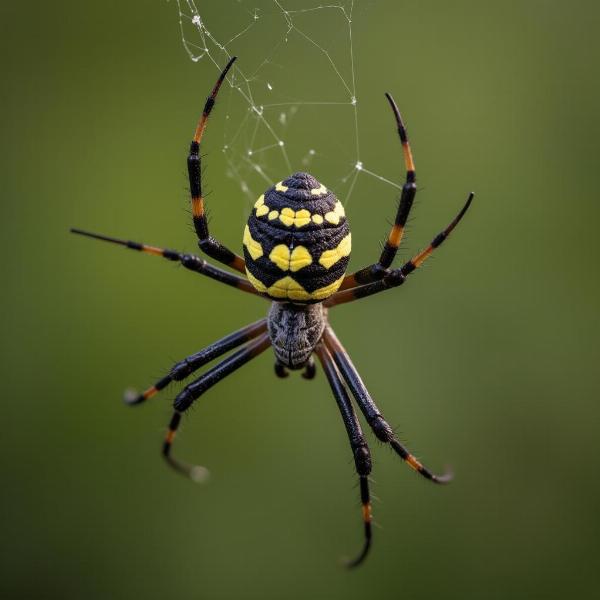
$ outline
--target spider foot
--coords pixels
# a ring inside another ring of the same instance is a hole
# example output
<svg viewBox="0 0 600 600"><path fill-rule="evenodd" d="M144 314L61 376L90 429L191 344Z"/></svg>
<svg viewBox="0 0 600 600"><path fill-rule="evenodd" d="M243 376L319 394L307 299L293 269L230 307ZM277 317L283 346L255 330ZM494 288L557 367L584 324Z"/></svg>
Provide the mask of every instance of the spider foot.
<svg viewBox="0 0 600 600"><path fill-rule="evenodd" d="M370 549L371 543L371 538L365 540L363 547L360 552L358 556L353 559L349 559L345 558L342 561L343 566L349 569L355 568L362 564L367 556Z"/></svg>
<svg viewBox="0 0 600 600"><path fill-rule="evenodd" d="M165 456L166 459L169 465L177 471L196 483L203 483L207 481L210 475L209 471L206 467L199 465L191 465L178 460L170 456Z"/></svg>

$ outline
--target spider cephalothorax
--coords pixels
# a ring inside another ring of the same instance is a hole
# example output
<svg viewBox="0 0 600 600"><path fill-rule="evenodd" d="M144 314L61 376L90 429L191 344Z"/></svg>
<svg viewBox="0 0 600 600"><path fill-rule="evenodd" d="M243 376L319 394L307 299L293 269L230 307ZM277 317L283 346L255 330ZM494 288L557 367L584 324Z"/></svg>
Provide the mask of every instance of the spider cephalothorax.
<svg viewBox="0 0 600 600"><path fill-rule="evenodd" d="M174 381L182 381L206 364L239 347L184 388L173 401L174 410L163 446L163 455L171 466L195 480L204 479L207 469L181 462L172 456L171 449L183 413L212 386L272 346L275 354L275 373L286 378L289 369L304 369L303 376L311 380L315 374L313 354L319 359L339 408L347 431L359 481L365 541L361 553L348 565L356 566L365 559L371 544L371 512L369 478L372 466L370 452L352 403L351 396L376 437L389 445L414 470L434 483L445 483L450 476L437 476L419 462L397 438L381 414L347 353L328 322L328 308L363 298L400 286L443 242L465 214L473 197L472 193L454 220L423 250L395 270L391 267L399 247L416 192L416 175L409 142L398 108L390 95L386 94L394 115L403 151L406 174L394 222L377 262L345 276L351 248L351 238L343 207L335 195L308 173L297 173L271 187L256 203L244 232L243 245L245 259L228 249L209 234L202 191L200 144L219 89L234 61L234 56L226 66L207 100L190 147L188 164L193 222L200 248L209 256L239 273L234 274L193 255L77 230L71 231L178 262L186 268L243 291L272 300L268 316L229 335L175 364L168 374L142 393L128 393L125 400L130 404L141 404Z"/></svg>
<svg viewBox="0 0 600 600"><path fill-rule="evenodd" d="M351 249L351 235L343 206L333 193L308 173L298 172L267 190L256 202L244 232L243 242L247 277L257 290L275 300L287 300L298 303L321 302L338 290L344 277Z"/></svg>

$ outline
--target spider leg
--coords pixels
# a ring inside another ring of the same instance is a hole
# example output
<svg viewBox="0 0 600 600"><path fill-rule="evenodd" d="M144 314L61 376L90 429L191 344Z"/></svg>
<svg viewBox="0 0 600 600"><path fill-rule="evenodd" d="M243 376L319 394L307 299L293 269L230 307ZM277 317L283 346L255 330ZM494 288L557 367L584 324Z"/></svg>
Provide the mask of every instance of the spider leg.
<svg viewBox="0 0 600 600"><path fill-rule="evenodd" d="M402 190L394 223L386 241L378 262L346 276L340 286L340 290L348 289L382 279L393 262L402 240L406 224L417 190L415 168L407 133L398 107L390 94L386 93L386 97L393 111L399 136L402 146L406 171L406 178Z"/></svg>
<svg viewBox="0 0 600 600"><path fill-rule="evenodd" d="M357 402L368 423L377 437L382 441L388 443L394 450L408 465L425 478L439 484L449 482L453 477L449 473L439 476L433 473L418 461L415 457L395 436L392 429L384 419L371 397L366 387L346 351L341 344L330 326L327 326L323 336L323 340L327 348L331 353L336 364Z"/></svg>
<svg viewBox="0 0 600 600"><path fill-rule="evenodd" d="M365 559L371 546L372 534L372 518L368 478L372 467L369 449L339 372L328 349L324 344L320 343L315 350L319 358L341 413L348 435L357 473L359 477L365 540L360 554L353 560L347 563L347 567L356 567Z"/></svg>
<svg viewBox="0 0 600 600"><path fill-rule="evenodd" d="M443 231L438 234L426 248L408 261L401 268L386 271L382 279L368 284L337 292L324 303L325 307L330 307L366 297L394 287L398 287L404 283L408 275L420 267L445 240L461 220L470 206L475 194L470 193L466 202L462 209L454 219Z"/></svg>
<svg viewBox="0 0 600 600"><path fill-rule="evenodd" d="M70 232L103 241L109 242L121 245L127 248L139 251L151 255L160 256L174 262L179 262L186 268L190 270L204 275L210 278L225 284L255 295L260 295L250 283L244 278L230 273L220 268L214 266L197 256L189 254L184 254L174 250L160 248L132 241L118 239L100 234L90 233L73 227Z"/></svg>
<svg viewBox="0 0 600 600"><path fill-rule="evenodd" d="M171 456L171 450L174 438L180 423L182 414L205 392L221 380L232 373L268 348L270 344L268 333L264 333L210 369L192 383L186 386L174 400L174 410L163 445L162 454L170 466L181 473L196 481L204 479L207 473L204 467L186 464Z"/></svg>
<svg viewBox="0 0 600 600"><path fill-rule="evenodd" d="M182 381L203 366L218 357L265 332L267 328L266 319L261 319L215 342L196 353L176 363L170 370L169 374L162 378L142 393L131 391L126 392L124 399L127 404L132 405L140 404L157 394L173 381Z"/></svg>
<svg viewBox="0 0 600 600"><path fill-rule="evenodd" d="M200 248L209 256L241 273L245 273L245 262L243 258L237 255L224 246L209 234L208 224L206 216L202 188L200 146L207 124L209 116L215 104L217 95L222 84L237 57L232 57L227 64L219 77L206 101L203 112L198 122L190 148L187 163L190 187L193 222L199 241Z"/></svg>

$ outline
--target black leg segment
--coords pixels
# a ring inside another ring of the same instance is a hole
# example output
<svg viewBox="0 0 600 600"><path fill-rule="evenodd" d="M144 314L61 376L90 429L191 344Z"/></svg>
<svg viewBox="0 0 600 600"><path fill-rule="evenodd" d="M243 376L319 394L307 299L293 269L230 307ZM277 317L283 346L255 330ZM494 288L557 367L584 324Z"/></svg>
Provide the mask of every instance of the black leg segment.
<svg viewBox="0 0 600 600"><path fill-rule="evenodd" d="M396 214L394 223L386 241L378 262L345 277L339 290L343 290L370 283L381 279L392 264L402 240L407 220L413 204L417 189L415 168L407 133L398 107L390 94L386 93L386 97L393 112L397 127L398 134L402 145L406 172L406 176Z"/></svg>
<svg viewBox="0 0 600 600"><path fill-rule="evenodd" d="M244 347L210 369L195 381L184 388L174 401L175 411L171 420L163 446L163 455L170 466L194 480L202 479L205 472L205 468L184 463L172 457L171 450L174 438L180 423L182 413L186 411L200 396L217 383L261 353L269 347L270 341L268 334L264 333L254 340L248 343Z"/></svg>
<svg viewBox="0 0 600 600"><path fill-rule="evenodd" d="M229 351L267 331L267 319L261 319L217 341L198 352L184 359L173 366L168 374L142 393L138 393L131 391L126 392L124 400L127 404L134 405L142 403L155 395L173 381L181 381L185 379L201 367Z"/></svg>
<svg viewBox="0 0 600 600"><path fill-rule="evenodd" d="M72 228L70 232L87 237L120 245L129 249L136 250L150 255L162 257L173 262L178 262L187 269L201 274L225 284L255 295L260 295L248 280L242 277L230 273L212 265L195 255L181 253L175 250L166 249L137 242L125 240Z"/></svg>
<svg viewBox="0 0 600 600"><path fill-rule="evenodd" d="M452 475L448 473L440 476L433 473L418 461L401 442L397 440L390 425L385 421L371 397L366 387L348 355L330 326L327 326L324 333L323 340L327 348L331 353L338 368L351 391L368 423L377 437L382 441L389 444L402 459L413 469L428 480L441 484L447 483L452 479Z"/></svg>
<svg viewBox="0 0 600 600"><path fill-rule="evenodd" d="M370 452L364 437L344 384L337 368L327 347L321 342L315 350L319 358L339 408L348 435L357 473L359 477L360 490L364 531L364 542L362 550L357 557L347 563L347 567L355 567L362 563L369 551L372 539L372 516L368 477L372 468Z"/></svg>
<svg viewBox="0 0 600 600"><path fill-rule="evenodd" d="M466 202L462 209L454 219L443 231L438 234L426 248L404 264L401 268L386 271L381 279L372 283L349 289L336 293L324 303L326 307L330 307L366 297L402 285L406 280L407 276L421 266L446 239L461 220L469 208L475 194L470 193Z"/></svg>
<svg viewBox="0 0 600 600"><path fill-rule="evenodd" d="M206 128L209 116L215 104L217 95L221 86L237 57L232 57L227 64L219 77L206 101L202 115L199 120L190 147L187 164L190 187L193 223L199 242L199 246L207 255L224 264L240 272L245 273L245 260L234 253L210 236L206 214L202 189L201 161L200 148L202 138Z"/></svg>

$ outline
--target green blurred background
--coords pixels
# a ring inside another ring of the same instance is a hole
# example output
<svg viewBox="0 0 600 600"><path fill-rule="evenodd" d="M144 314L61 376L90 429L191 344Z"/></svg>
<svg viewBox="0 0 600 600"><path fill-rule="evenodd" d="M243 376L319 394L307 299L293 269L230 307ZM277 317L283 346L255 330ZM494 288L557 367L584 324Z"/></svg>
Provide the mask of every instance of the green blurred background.
<svg viewBox="0 0 600 600"><path fill-rule="evenodd" d="M402 289L337 309L331 319L381 409L412 449L434 470L452 464L457 480L439 489L416 477L388 449L373 441L376 530L373 552L362 569L346 573L337 558L359 551L361 536L358 492L344 429L322 373L312 382L275 379L269 352L209 392L182 426L175 451L210 467L211 483L198 487L169 471L158 454L174 391L136 410L124 408L119 398L126 385L146 386L181 358L265 313L265 304L155 259L68 235L70 225L190 251L196 247L187 212L185 154L196 117L217 71L206 62L191 62L181 45L175 2L3 2L1 6L2 92L2 378L2 568L0 592L3 598L325 598L590 598L599 581L598 325L598 78L597 3L545 1L359 2L354 27L363 153L378 172L399 180L399 149L381 93L392 90L403 111L413 142L421 188L403 258L422 247L453 215L471 188L478 193L471 212L439 254ZM220 145L223 111L216 110L204 147L213 233L238 250L248 202L226 174ZM362 180L348 210L354 231L353 267L373 261L394 209L395 190ZM201 3L213 30L227 25L232 13L217 1ZM348 132L323 117L317 128L328 126L343 145L351 142ZM259 56L265 49L240 41L240 56ZM307 77L299 55L296 73L282 73L280 82ZM310 124L288 144L310 145ZM331 177L326 162L312 170L327 184Z"/></svg>

